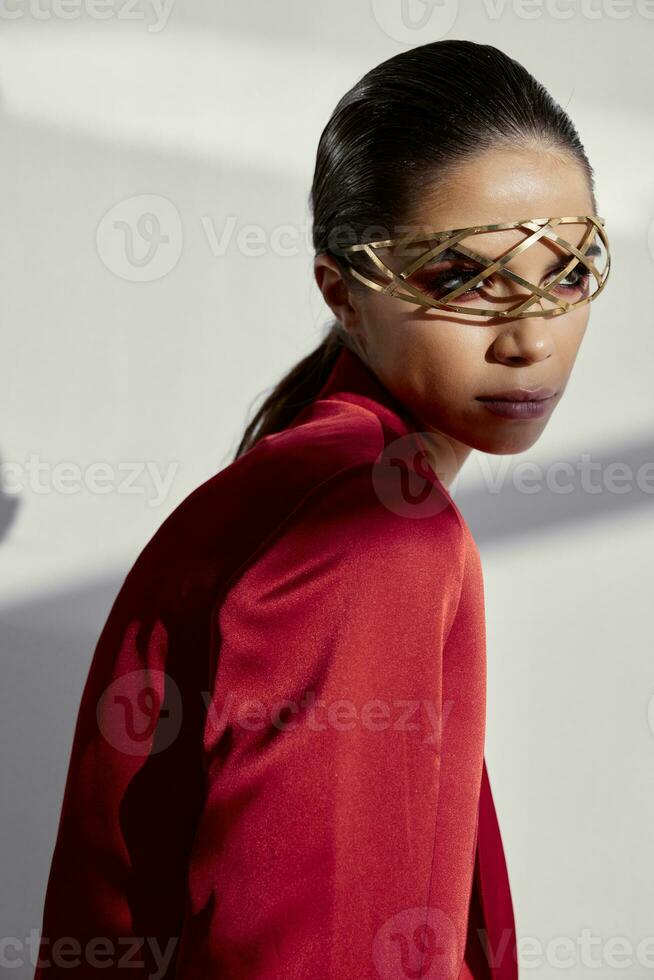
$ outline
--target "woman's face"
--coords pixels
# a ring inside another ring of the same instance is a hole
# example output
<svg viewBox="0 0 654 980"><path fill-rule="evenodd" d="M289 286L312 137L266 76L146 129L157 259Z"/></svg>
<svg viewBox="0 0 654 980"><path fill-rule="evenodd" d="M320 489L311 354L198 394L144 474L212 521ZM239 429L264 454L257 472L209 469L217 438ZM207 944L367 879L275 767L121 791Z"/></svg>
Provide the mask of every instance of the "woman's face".
<svg viewBox="0 0 654 980"><path fill-rule="evenodd" d="M374 373L411 413L421 429L432 433L461 459L473 448L493 454L515 454L527 449L538 439L564 392L588 322L590 304L554 317L488 318L438 310L382 294L368 288L348 290L330 256L316 258L316 275L326 300L349 332ZM439 230L507 222L529 217L594 214L595 209L585 173L573 158L540 149L495 149L463 164L447 179L444 200L425 201L419 213L408 216L406 222ZM552 242L539 240L511 259L507 267L533 284L542 284L570 259L570 254ZM556 394L545 402L543 415L515 417L496 413L482 398L520 387L553 389ZM473 295L452 300L462 306L507 309L531 294L529 289L496 274ZM462 242L489 259L495 259L527 236L520 228L478 234ZM430 282L447 280L452 290L472 274L456 271L471 264L463 257L415 273L411 280L425 290ZM561 235L578 246L587 228L582 223L562 226ZM406 251L398 258L387 250L382 258L395 272L407 267L411 258ZM557 294L573 303L583 296L563 286ZM562 283L575 283L574 271ZM416 255L427 248L414 245Z"/></svg>

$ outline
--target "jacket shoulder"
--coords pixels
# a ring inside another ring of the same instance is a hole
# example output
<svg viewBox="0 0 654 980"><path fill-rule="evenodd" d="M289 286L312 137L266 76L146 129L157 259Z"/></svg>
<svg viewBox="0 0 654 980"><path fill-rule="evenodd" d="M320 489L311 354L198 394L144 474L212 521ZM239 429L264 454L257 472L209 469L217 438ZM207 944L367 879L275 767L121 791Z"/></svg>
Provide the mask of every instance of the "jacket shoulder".
<svg viewBox="0 0 654 980"><path fill-rule="evenodd" d="M407 475L411 460L395 460L395 468L378 465L386 443L381 422L374 412L356 404L327 399L314 402L293 426L262 438L244 454L189 493L160 526L139 556L129 575L134 583L146 581L178 602L193 592L216 593L226 589L236 576L290 526L301 522L307 543L312 539L318 547L321 534L340 533L342 542L349 541L352 548L374 526L374 540L392 539L395 544L420 541L433 548L435 526L442 546L438 551L451 554L457 564L462 542L462 528L449 500L436 483L432 487L432 505L418 510L402 496L402 481Z"/></svg>
<svg viewBox="0 0 654 980"><path fill-rule="evenodd" d="M163 522L151 542L188 535L201 528L207 545L215 533L218 546L228 524L239 522L241 535L254 525L264 533L282 520L323 483L361 464L372 465L384 447L383 431L378 418L366 409L343 402L325 400L314 403L302 413L302 421L258 440L253 447L190 492Z"/></svg>

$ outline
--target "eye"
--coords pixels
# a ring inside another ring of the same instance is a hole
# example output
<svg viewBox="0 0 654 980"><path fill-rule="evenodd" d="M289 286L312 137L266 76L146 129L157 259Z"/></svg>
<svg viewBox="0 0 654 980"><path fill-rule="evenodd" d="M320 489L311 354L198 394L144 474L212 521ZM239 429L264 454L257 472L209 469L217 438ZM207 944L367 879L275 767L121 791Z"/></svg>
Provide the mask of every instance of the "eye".
<svg viewBox="0 0 654 980"><path fill-rule="evenodd" d="M419 289L439 300L471 279L481 271L481 267L456 265L448 267L434 273L424 280L416 284ZM586 290L591 274L581 262L577 263L552 290L566 293ZM453 301L458 303L481 294L483 290L487 290L491 287L494 277L491 275L473 287L466 290ZM563 261L554 269L549 272L543 285L544 289L565 267L567 262Z"/></svg>
<svg viewBox="0 0 654 980"><path fill-rule="evenodd" d="M575 266L571 269L561 281L553 287L553 291L561 291L565 292L586 290L590 279L591 273L581 262L577 262ZM557 276L563 268L565 268L566 263L561 263L551 274L549 281ZM544 285L547 287L547 281Z"/></svg>
<svg viewBox="0 0 654 980"><path fill-rule="evenodd" d="M439 272L434 273L427 278L416 283L417 288L439 300L453 290L458 288L481 271L480 267L466 266L451 266ZM471 297L480 294L482 288L489 280L485 280L478 285L467 290L456 298L457 303L467 297Z"/></svg>

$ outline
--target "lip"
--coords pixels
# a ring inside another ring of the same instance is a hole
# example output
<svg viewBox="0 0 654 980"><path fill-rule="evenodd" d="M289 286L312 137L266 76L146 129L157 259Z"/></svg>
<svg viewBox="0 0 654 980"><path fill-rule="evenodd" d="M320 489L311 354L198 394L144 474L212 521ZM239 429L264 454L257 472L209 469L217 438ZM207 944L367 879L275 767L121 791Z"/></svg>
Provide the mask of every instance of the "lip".
<svg viewBox="0 0 654 980"><path fill-rule="evenodd" d="M478 396L477 400L483 403L490 412L501 417L519 420L529 420L544 417L553 405L557 390L549 387L543 387L531 388L521 387L484 396Z"/></svg>

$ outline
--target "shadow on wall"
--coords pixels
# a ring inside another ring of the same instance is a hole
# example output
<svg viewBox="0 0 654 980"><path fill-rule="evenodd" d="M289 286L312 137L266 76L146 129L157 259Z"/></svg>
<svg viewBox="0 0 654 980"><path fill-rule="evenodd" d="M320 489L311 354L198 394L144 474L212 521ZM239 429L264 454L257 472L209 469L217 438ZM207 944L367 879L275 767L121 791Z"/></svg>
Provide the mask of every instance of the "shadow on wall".
<svg viewBox="0 0 654 980"><path fill-rule="evenodd" d="M2 542L10 528L16 519L18 511L20 508L20 500L15 496L7 494L0 485L0 542ZM0 465L3 462L0 456Z"/></svg>
<svg viewBox="0 0 654 980"><path fill-rule="evenodd" d="M513 468L501 479L503 469L494 462L488 468L490 476L484 488L453 494L453 498L465 517L480 548L489 547L518 538L532 539L538 535L566 527L580 526L595 520L612 520L646 507L651 509L654 498L654 442L645 441L611 447L587 453L580 452L576 458L546 461L525 473L525 486L536 488L529 491L516 484ZM534 479L534 472L542 474Z"/></svg>
<svg viewBox="0 0 654 980"><path fill-rule="evenodd" d="M2 641L5 670L0 725L0 738L19 756L11 764L11 790L2 805L2 839L13 842L5 863L4 883L0 888L0 904L11 910L10 935L26 936L31 928L40 928L43 901L79 699L101 628L125 577L113 576L71 591L24 601L2 611ZM538 493L523 493L507 479L496 494L483 487L454 497L481 548L521 539L526 547L540 533L569 525L581 526L614 519L651 504L651 494L635 488L630 493L587 493L577 475L571 493L557 493L544 483ZM596 485L611 461L619 460L636 471L654 458L654 445L644 443L617 447L592 456L593 463L600 463L591 480ZM5 533L15 518L19 501L2 494L0 502L1 530ZM16 970L14 980L28 980L32 973ZM566 461L573 471L579 472L574 461ZM27 869L24 854L32 855Z"/></svg>

